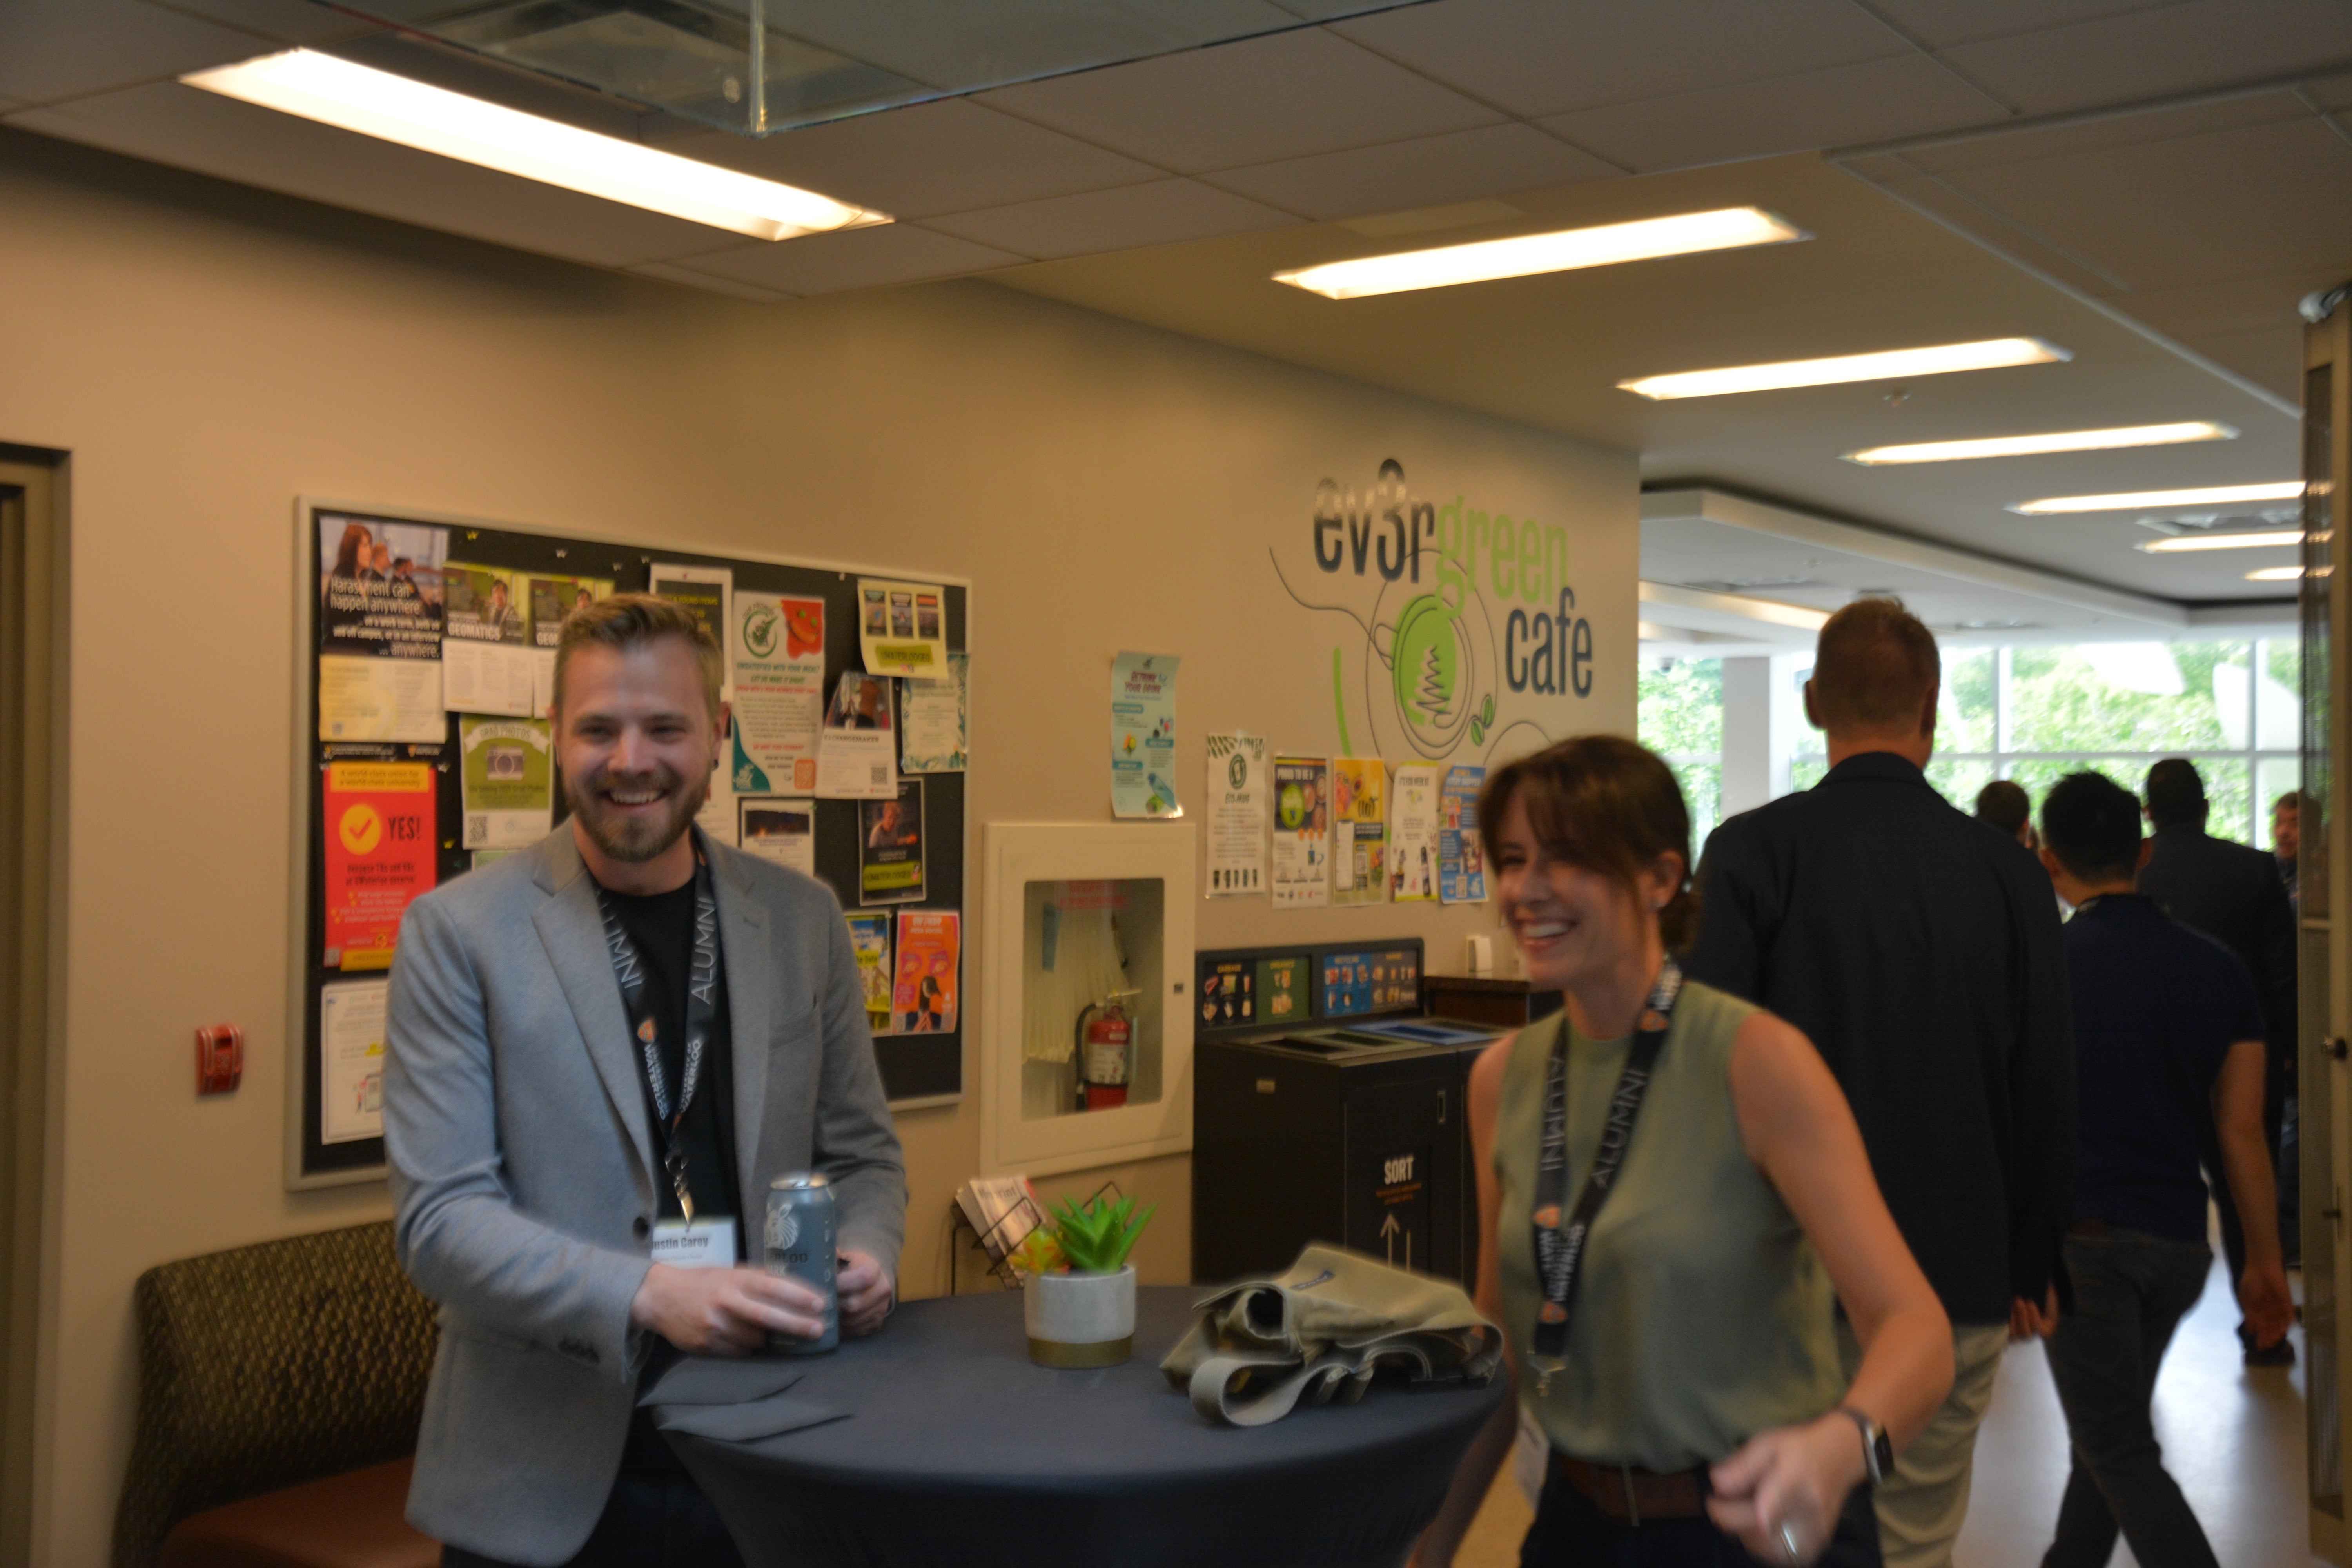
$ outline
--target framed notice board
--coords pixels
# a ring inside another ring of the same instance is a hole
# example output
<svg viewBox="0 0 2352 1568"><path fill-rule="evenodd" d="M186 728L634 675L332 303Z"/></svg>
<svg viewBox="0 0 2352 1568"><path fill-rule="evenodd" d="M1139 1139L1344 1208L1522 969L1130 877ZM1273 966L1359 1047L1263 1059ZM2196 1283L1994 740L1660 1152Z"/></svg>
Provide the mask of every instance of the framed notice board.
<svg viewBox="0 0 2352 1568"><path fill-rule="evenodd" d="M821 646L823 702L863 710L841 715L852 742L899 755L909 681L839 680L866 672L862 616L904 616L961 672L967 646L968 584L740 552L723 555L427 513L302 500L297 510L292 937L297 956L289 1005L286 1183L297 1189L379 1179L385 1169L380 1115L383 992L400 913L415 896L471 871L507 847L525 845L568 816L553 746L525 715L544 706L554 629L568 608L614 592L646 592L662 566L664 594L723 616L736 594L784 596L775 635L812 679ZM921 915L964 909L965 773L906 773L890 800L818 797L807 762L797 779L751 786L705 821L793 845L859 928L901 932L960 996L961 930ZM894 1108L951 1102L961 1095L963 1008L946 1016L935 984L925 983L908 1021L923 1032L876 1034L877 1063ZM965 740L954 731L953 763L962 763Z"/></svg>

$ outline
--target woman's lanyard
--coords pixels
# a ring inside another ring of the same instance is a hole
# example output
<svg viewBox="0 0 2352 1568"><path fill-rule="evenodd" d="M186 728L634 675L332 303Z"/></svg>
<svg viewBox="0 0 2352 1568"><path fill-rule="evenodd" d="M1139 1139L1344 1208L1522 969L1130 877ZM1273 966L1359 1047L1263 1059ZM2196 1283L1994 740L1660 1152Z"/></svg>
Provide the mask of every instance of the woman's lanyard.
<svg viewBox="0 0 2352 1568"><path fill-rule="evenodd" d="M1538 1397L1547 1396L1552 1373L1563 1369L1570 1308L1592 1223L1613 1187L1627 1153L1633 1127L1670 1026L1683 976L1673 957L1665 957L1611 1100L1592 1167L1571 1215L1561 1216L1566 1181L1566 1094L1569 1029L1565 1018L1548 1065L1541 1150L1532 1217L1538 1278L1545 1297L1534 1330L1530 1364L1538 1373Z"/></svg>
<svg viewBox="0 0 2352 1568"><path fill-rule="evenodd" d="M598 884L595 892L610 954L655 1105L662 1138L661 1161L671 1180L685 1219L691 1223L695 1210L688 1181L686 1154L677 1135L697 1090L706 1046L713 1026L719 973L718 920L710 869L697 846L692 966L688 982L685 1015L686 1043L679 1095L674 1111L658 1038L659 1027L648 993L646 966L636 946L618 919L605 890Z"/></svg>

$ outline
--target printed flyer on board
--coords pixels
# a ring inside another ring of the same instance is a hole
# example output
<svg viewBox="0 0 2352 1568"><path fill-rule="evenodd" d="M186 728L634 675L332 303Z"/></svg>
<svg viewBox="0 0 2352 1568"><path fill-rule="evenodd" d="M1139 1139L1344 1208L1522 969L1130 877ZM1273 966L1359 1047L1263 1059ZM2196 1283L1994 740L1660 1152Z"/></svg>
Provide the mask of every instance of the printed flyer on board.
<svg viewBox="0 0 2352 1568"><path fill-rule="evenodd" d="M1381 759L1339 758L1332 761L1332 904L1357 905L1382 902L1387 894L1386 824L1386 767Z"/></svg>
<svg viewBox="0 0 2352 1568"><path fill-rule="evenodd" d="M1276 909L1318 907L1330 903L1328 765L1326 758L1276 757L1273 768L1274 814L1271 862L1272 903Z"/></svg>
<svg viewBox="0 0 2352 1568"><path fill-rule="evenodd" d="M347 971L383 970L391 965L401 921L410 901L435 887L436 767L427 762L330 761L322 772L322 820L325 826L322 965Z"/></svg>
<svg viewBox="0 0 2352 1568"><path fill-rule="evenodd" d="M446 552L446 529L321 511L318 516L320 575L319 616L318 738L324 742L441 742L446 732L442 685L443 590L441 573Z"/></svg>
<svg viewBox="0 0 2352 1568"><path fill-rule="evenodd" d="M1442 792L1439 836L1440 888L1444 903L1483 903L1486 897L1484 863L1477 816L1477 800L1485 781L1485 767L1458 765L1447 769Z"/></svg>
<svg viewBox="0 0 2352 1568"><path fill-rule="evenodd" d="M785 791L813 793L817 784L817 750L824 708L824 601L739 590L733 595L732 634L727 647L733 695L733 787L738 794L757 795Z"/></svg>
<svg viewBox="0 0 2352 1568"><path fill-rule="evenodd" d="M868 905L921 901L925 895L923 784L920 780L901 780L898 797L887 801L865 801L860 804L860 871L859 903Z"/></svg>
<svg viewBox="0 0 2352 1568"><path fill-rule="evenodd" d="M1115 657L1111 683L1111 795L1114 817L1175 818L1183 815L1174 783L1176 683L1181 662L1181 657L1121 652Z"/></svg>
<svg viewBox="0 0 2352 1568"><path fill-rule="evenodd" d="M1433 765L1410 764L1396 768L1392 783L1391 866L1391 898L1397 902L1434 900L1437 897L1439 801L1439 769Z"/></svg>
<svg viewBox="0 0 2352 1568"><path fill-rule="evenodd" d="M690 609L722 649L729 645L729 603L732 587L732 568L703 567L655 563L649 570L649 591L654 596L667 599Z"/></svg>
<svg viewBox="0 0 2352 1568"><path fill-rule="evenodd" d="M892 914L885 913L853 913L846 916L856 963L858 971L870 1034L879 1037L894 1033L893 1006Z"/></svg>
<svg viewBox="0 0 2352 1568"><path fill-rule="evenodd" d="M450 563L444 568L446 635L443 649L444 707L450 711L524 718L531 715L538 658L530 647L523 605L518 598L515 575L500 568Z"/></svg>
<svg viewBox="0 0 2352 1568"><path fill-rule="evenodd" d="M746 852L810 876L814 877L814 801L765 795L736 797L740 821L739 847Z"/></svg>
<svg viewBox="0 0 2352 1568"><path fill-rule="evenodd" d="M894 1002L898 1034L950 1033L957 1028L959 991L960 912L909 910L898 914Z"/></svg>
<svg viewBox="0 0 2352 1568"><path fill-rule="evenodd" d="M462 847L468 849L513 849L530 847L547 835L551 826L553 773L550 725L547 720L495 720L468 716L460 719Z"/></svg>
<svg viewBox="0 0 2352 1568"><path fill-rule="evenodd" d="M888 680L861 671L845 671L837 678L833 700L825 709L819 745L814 794L824 798L896 798L898 790Z"/></svg>
<svg viewBox="0 0 2352 1568"><path fill-rule="evenodd" d="M860 578L858 584L861 652L866 669L873 675L930 681L948 678L945 626L945 589L936 584Z"/></svg>
<svg viewBox="0 0 2352 1568"><path fill-rule="evenodd" d="M939 681L907 680L899 683L900 771L908 773L962 772L967 766L969 656L963 653L948 654L949 678Z"/></svg>
<svg viewBox="0 0 2352 1568"><path fill-rule="evenodd" d="M376 979L329 983L320 991L320 1142L326 1145L383 1137L382 1080L384 1058L389 981Z"/></svg>
<svg viewBox="0 0 2352 1568"><path fill-rule="evenodd" d="M1234 733L1206 736L1206 894L1212 898L1255 896L1266 891L1265 873L1268 792L1265 766L1267 747L1264 738Z"/></svg>
<svg viewBox="0 0 2352 1568"><path fill-rule="evenodd" d="M572 613L612 595L614 584L611 579L569 576L532 575L522 578L530 632L530 642L533 669L532 715L544 717L551 708L555 657L562 621Z"/></svg>

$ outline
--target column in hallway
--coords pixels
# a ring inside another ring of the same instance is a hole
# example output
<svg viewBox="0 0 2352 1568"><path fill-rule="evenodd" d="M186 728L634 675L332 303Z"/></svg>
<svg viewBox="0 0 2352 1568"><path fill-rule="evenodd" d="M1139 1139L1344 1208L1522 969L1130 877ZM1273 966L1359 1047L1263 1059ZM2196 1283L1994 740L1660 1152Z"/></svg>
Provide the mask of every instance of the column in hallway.
<svg viewBox="0 0 2352 1568"><path fill-rule="evenodd" d="M1790 791L1790 766L1803 719L1796 690L1794 655L1726 658L1722 661L1723 697L1721 812L1725 817L1757 807Z"/></svg>

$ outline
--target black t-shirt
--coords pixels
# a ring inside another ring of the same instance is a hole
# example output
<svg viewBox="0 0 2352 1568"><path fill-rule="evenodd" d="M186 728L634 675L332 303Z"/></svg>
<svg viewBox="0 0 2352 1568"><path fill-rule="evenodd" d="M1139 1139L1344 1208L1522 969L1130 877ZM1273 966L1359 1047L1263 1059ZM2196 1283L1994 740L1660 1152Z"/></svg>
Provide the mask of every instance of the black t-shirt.
<svg viewBox="0 0 2352 1568"><path fill-rule="evenodd" d="M692 880L676 889L655 895L605 894L622 927L635 946L646 971L646 1000L657 1023L658 1041L674 1110L684 1081L687 988L692 961L695 889ZM738 1263L745 1242L736 1156L730 1016L722 971L709 1042L703 1055L700 1080L676 1137L686 1154L688 1181L697 1216L723 1215L738 1217ZM661 1169L656 1183L659 1218L678 1219L683 1212L666 1169ZM650 1084L646 1081L638 1049L645 1112L658 1158L667 1146Z"/></svg>
<svg viewBox="0 0 2352 1568"><path fill-rule="evenodd" d="M695 888L691 880L675 890L649 896L604 891L615 916L635 947L646 970L646 999L656 1019L673 1108L683 1081L687 984L692 963ZM698 1217L719 1215L737 1217L738 1263L748 1242L735 1157L730 1022L723 969L699 1084L678 1131ZM641 1408L634 1415L624 1455L625 1467L635 1469L676 1470L680 1463ZM657 1161L665 1145L658 1113L642 1066L642 1053L633 1042L647 1126L653 1131ZM667 1170L657 1167L656 1184L659 1218L674 1221L683 1214ZM678 1357L666 1342L658 1342L639 1376L647 1386Z"/></svg>
<svg viewBox="0 0 2352 1568"><path fill-rule="evenodd" d="M2074 1216L2192 1245L2204 1244L2207 1193L2198 1163L2213 1125L2212 1087L2231 1047L2235 1042L2264 1038L2264 1018L2252 974L2239 958L2216 940L2167 917L2148 897L2110 893L2086 904L2064 928L2064 944L2072 984L2080 1090Z"/></svg>

